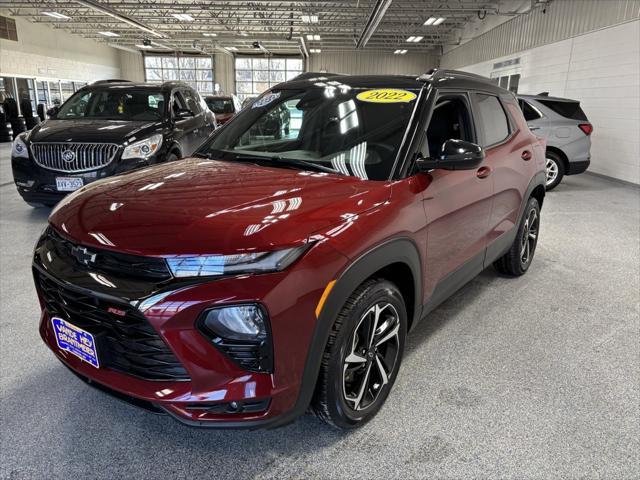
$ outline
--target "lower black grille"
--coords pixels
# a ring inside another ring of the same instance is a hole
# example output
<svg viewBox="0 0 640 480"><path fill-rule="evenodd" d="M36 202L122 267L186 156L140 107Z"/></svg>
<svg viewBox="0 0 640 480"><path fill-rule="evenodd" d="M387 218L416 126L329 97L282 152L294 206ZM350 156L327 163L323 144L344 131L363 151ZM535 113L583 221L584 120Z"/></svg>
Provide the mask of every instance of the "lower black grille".
<svg viewBox="0 0 640 480"><path fill-rule="evenodd" d="M34 268L37 288L42 297L49 316L59 316L95 336L100 362L102 366L146 380L157 380L178 381L189 380L189 375L166 344L140 312L126 303L113 303L96 296L89 295L61 285Z"/></svg>
<svg viewBox="0 0 640 480"><path fill-rule="evenodd" d="M242 368L253 371L260 372L268 372L272 370L271 350L268 342L264 341L257 341L255 342L230 340L219 337L213 337L213 342L217 347L239 364Z"/></svg>

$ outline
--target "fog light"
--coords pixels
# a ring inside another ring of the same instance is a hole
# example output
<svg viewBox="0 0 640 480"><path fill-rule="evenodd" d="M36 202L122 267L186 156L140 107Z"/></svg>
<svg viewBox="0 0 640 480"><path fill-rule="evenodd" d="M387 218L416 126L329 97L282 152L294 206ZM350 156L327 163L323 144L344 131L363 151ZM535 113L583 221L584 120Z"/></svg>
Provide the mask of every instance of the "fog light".
<svg viewBox="0 0 640 480"><path fill-rule="evenodd" d="M273 357L268 317L266 312L259 304L247 304L233 306L214 308L204 312L197 323L198 327L203 334L210 339L215 346L246 370L261 372L271 372L273 367Z"/></svg>
<svg viewBox="0 0 640 480"><path fill-rule="evenodd" d="M208 329L222 337L232 340L260 340L265 339L267 335L263 311L256 305L243 305L241 306L228 307L210 310L204 319L204 326Z"/></svg>

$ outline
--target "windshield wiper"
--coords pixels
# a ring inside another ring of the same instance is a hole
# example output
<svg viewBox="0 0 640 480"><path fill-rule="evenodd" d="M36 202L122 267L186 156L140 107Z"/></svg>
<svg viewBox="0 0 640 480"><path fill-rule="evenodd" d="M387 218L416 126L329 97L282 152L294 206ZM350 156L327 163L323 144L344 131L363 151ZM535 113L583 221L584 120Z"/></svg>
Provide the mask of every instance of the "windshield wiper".
<svg viewBox="0 0 640 480"><path fill-rule="evenodd" d="M312 170L343 175L343 173L338 170L329 167L304 160L277 156L273 156L265 157L257 155L238 155L234 157L234 161L244 161L256 163L265 163L276 166L280 165L297 167L306 170Z"/></svg>

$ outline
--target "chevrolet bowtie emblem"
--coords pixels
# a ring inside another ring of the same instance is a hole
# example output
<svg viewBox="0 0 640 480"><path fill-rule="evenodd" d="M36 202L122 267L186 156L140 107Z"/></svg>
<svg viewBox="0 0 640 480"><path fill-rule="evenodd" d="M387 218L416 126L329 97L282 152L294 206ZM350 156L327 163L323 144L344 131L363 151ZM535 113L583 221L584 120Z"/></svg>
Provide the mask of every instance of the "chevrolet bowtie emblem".
<svg viewBox="0 0 640 480"><path fill-rule="evenodd" d="M96 258L96 254L89 252L86 248L82 247L73 247L71 250L71 254L75 257L78 262L85 265L89 265L90 263L94 263Z"/></svg>

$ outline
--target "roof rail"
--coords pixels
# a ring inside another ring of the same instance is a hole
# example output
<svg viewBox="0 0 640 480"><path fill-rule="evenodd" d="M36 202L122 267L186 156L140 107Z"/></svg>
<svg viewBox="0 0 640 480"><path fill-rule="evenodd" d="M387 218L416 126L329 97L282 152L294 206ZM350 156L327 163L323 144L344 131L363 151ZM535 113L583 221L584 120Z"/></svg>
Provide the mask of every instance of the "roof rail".
<svg viewBox="0 0 640 480"><path fill-rule="evenodd" d="M290 81L307 80L312 78L327 77L341 76L345 74L338 73L318 72L305 72L291 79Z"/></svg>
<svg viewBox="0 0 640 480"><path fill-rule="evenodd" d="M450 76L465 77L485 82L491 82L489 78L479 75L468 72L460 71L456 70L444 69L432 68L425 73L419 76L416 80L423 82L429 82L446 76Z"/></svg>
<svg viewBox="0 0 640 480"><path fill-rule="evenodd" d="M129 80L119 79L105 79L103 80L99 80L92 83L91 85L95 85L109 83L133 83Z"/></svg>

